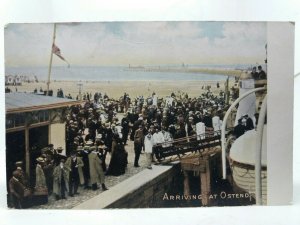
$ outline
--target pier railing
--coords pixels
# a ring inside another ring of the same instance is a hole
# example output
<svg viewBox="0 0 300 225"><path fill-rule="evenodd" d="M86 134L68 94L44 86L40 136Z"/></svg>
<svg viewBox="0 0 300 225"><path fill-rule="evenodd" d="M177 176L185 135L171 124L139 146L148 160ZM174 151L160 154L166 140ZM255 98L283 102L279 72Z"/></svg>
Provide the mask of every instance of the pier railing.
<svg viewBox="0 0 300 225"><path fill-rule="evenodd" d="M212 131L199 135L193 135L181 138L175 139L172 141L165 142L158 144L154 145L154 152L156 156L159 160L171 156L175 156L176 154L179 158L182 156L186 153L191 152L197 152L197 151L201 153L204 150L208 148L219 146L221 146L221 131Z"/></svg>

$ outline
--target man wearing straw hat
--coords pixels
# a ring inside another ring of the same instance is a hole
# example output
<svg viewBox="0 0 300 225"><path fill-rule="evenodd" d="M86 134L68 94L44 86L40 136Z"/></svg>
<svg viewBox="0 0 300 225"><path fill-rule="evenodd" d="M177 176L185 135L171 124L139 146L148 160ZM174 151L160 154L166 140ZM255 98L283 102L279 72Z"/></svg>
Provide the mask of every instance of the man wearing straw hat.
<svg viewBox="0 0 300 225"><path fill-rule="evenodd" d="M53 180L54 178L53 185L53 192L56 196L56 200L63 199L65 199L65 192L68 191L69 174L69 170L64 164L65 160L63 159L61 159L59 165L55 167L53 174Z"/></svg>
<svg viewBox="0 0 300 225"><path fill-rule="evenodd" d="M21 182L22 176L21 172L19 170L15 170L12 175L13 175L11 179L9 181L9 190L12 203L14 207L18 209L25 208L29 207L29 202L31 195L31 191Z"/></svg>
<svg viewBox="0 0 300 225"><path fill-rule="evenodd" d="M66 167L70 169L69 176L69 196L73 197L74 195L79 194L77 191L78 190L79 182L82 184L84 184L84 180L82 168L84 165L83 161L78 157L77 156L75 151L73 151L72 153L71 151L71 156L67 159L66 164L65 162Z"/></svg>
<svg viewBox="0 0 300 225"><path fill-rule="evenodd" d="M16 169L19 173L20 175L20 182L21 182L27 187L29 187L29 180L25 172L22 167L23 166L23 162L21 161L19 161L15 163Z"/></svg>

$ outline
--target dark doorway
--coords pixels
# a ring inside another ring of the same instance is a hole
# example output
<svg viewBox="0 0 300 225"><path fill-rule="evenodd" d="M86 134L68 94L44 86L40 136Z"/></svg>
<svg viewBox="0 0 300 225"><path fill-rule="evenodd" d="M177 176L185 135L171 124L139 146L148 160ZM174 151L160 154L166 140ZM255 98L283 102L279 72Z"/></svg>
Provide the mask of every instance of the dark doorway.
<svg viewBox="0 0 300 225"><path fill-rule="evenodd" d="M17 131L15 132L7 133L6 136L6 171L7 183L12 176L12 172L16 169L15 164L15 162L19 161L23 161L23 165L25 166L25 131Z"/></svg>
<svg viewBox="0 0 300 225"><path fill-rule="evenodd" d="M31 128L29 131L29 139L30 159L30 181L33 186L35 182L35 174L36 160L40 155L41 157L41 149L47 146L48 144L49 131L48 126L41 126L43 127Z"/></svg>

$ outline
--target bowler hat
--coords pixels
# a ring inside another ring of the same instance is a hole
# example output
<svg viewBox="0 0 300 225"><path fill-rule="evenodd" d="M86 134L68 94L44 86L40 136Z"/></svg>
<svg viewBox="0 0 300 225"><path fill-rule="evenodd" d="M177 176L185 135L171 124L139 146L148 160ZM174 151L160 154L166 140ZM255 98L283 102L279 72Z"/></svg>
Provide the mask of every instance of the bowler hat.
<svg viewBox="0 0 300 225"><path fill-rule="evenodd" d="M63 149L62 147L59 147L56 149L58 153L62 153Z"/></svg>
<svg viewBox="0 0 300 225"><path fill-rule="evenodd" d="M73 151L69 154L72 156L76 155L78 153L75 151Z"/></svg>

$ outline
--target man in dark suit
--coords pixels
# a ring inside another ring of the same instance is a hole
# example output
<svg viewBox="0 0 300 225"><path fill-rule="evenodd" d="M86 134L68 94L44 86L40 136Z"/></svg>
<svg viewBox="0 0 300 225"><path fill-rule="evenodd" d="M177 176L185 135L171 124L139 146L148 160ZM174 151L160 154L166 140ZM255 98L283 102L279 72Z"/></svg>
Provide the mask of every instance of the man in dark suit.
<svg viewBox="0 0 300 225"><path fill-rule="evenodd" d="M65 164L68 169L70 170L69 175L69 196L73 197L74 194L80 194L77 192L80 181L80 174L81 172L82 182L83 183L84 183L83 178L82 168L84 165L82 160L80 159L82 158L77 157L76 152L77 151L73 151L71 154L71 155L67 160Z"/></svg>
<svg viewBox="0 0 300 225"><path fill-rule="evenodd" d="M252 70L251 74L253 79L257 80L259 78L258 74L256 70L256 67L253 67Z"/></svg>
<svg viewBox="0 0 300 225"><path fill-rule="evenodd" d="M139 167L139 165L138 163L142 148L144 139L143 126L141 125L140 124L138 130L135 131L134 138L134 148L135 154L134 165L135 167Z"/></svg>
<svg viewBox="0 0 300 225"><path fill-rule="evenodd" d="M262 70L262 66L258 66L258 78L261 79L267 79L267 78L266 74L264 70Z"/></svg>
<svg viewBox="0 0 300 225"><path fill-rule="evenodd" d="M83 169L84 185L84 189L88 189L90 188L88 184L89 184L90 175L89 166L89 159L88 157L90 153L90 147L88 146L83 146L85 147L78 146L77 150L79 154L79 155L82 159L84 165L83 166L82 171Z"/></svg>
<svg viewBox="0 0 300 225"><path fill-rule="evenodd" d="M124 145L126 145L128 137L129 131L129 122L130 122L128 118L128 114L126 113L125 112L124 116L121 121L122 131L122 141Z"/></svg>
<svg viewBox="0 0 300 225"><path fill-rule="evenodd" d="M234 127L234 132L233 132L236 137L237 138L238 138L245 133L245 127L242 123L242 119L239 119L238 121L238 125Z"/></svg>
<svg viewBox="0 0 300 225"><path fill-rule="evenodd" d="M245 130L246 131L254 129L254 127L253 120L247 115L245 115L244 118L246 119Z"/></svg>

